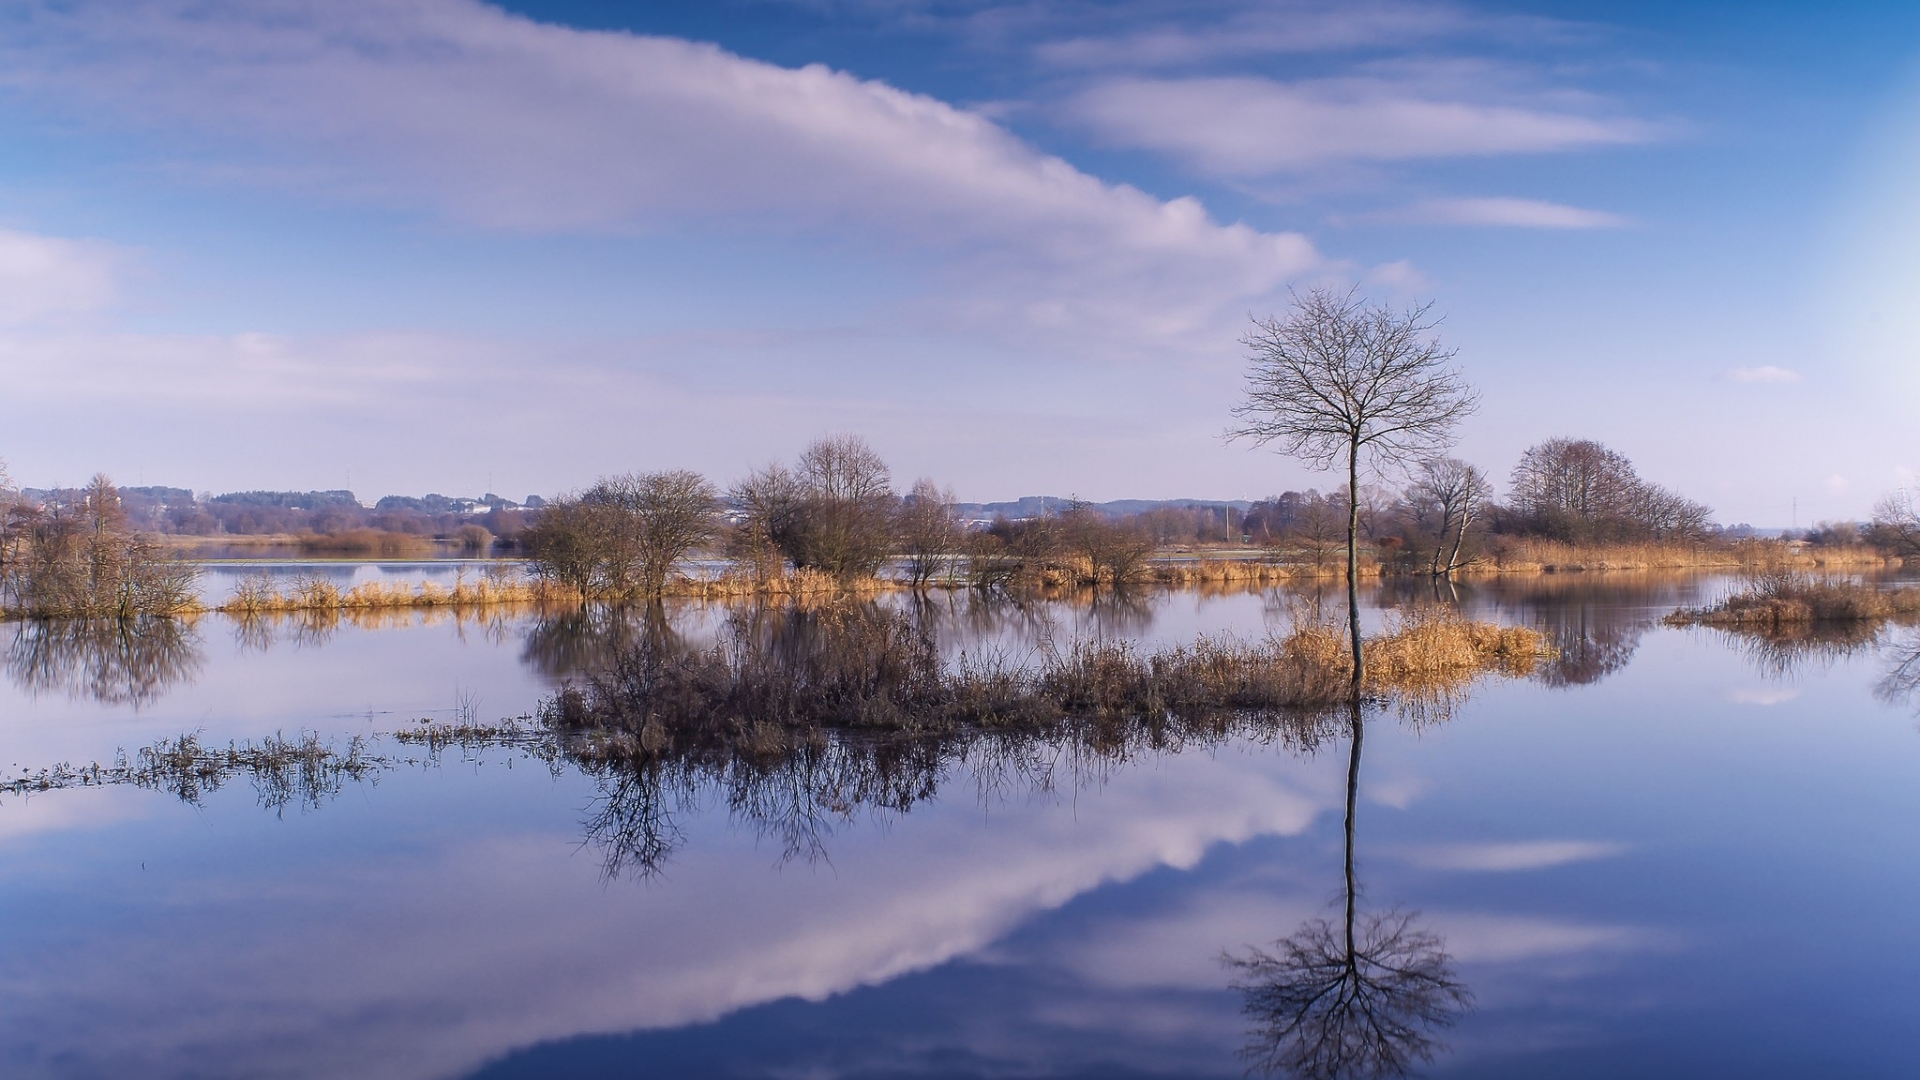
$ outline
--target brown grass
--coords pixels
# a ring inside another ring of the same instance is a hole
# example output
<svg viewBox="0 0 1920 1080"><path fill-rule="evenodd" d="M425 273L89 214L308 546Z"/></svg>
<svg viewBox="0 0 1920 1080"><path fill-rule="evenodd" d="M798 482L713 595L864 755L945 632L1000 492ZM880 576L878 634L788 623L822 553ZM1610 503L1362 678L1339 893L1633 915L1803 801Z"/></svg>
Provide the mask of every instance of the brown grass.
<svg viewBox="0 0 1920 1080"><path fill-rule="evenodd" d="M214 609L234 616L315 611L356 611L448 607L474 607L505 604L532 604L578 600L577 596L548 582L502 573L490 573L469 579L463 570L451 587L434 583L366 582L344 590L323 575L307 574L277 577L263 573L250 575L237 583L229 600Z"/></svg>
<svg viewBox="0 0 1920 1080"><path fill-rule="evenodd" d="M1187 562L1163 562L1152 565L1152 580L1158 583L1176 586L1191 586L1205 584L1231 584L1244 583L1257 584L1285 582L1301 576L1311 576L1312 568L1277 563L1261 558L1205 559Z"/></svg>
<svg viewBox="0 0 1920 1080"><path fill-rule="evenodd" d="M1819 624L1867 623L1920 613L1920 587L1882 589L1870 583L1816 577L1788 570L1778 570L1755 576L1745 588L1708 607L1679 609L1665 618L1670 625L1704 625L1743 630L1772 631Z"/></svg>
<svg viewBox="0 0 1920 1080"><path fill-rule="evenodd" d="M1653 543L1573 544L1543 539L1503 537L1496 542L1488 558L1473 569L1501 572L1560 572L1710 568L1802 568L1883 567L1889 561L1874 549L1863 546L1817 548L1774 540L1749 540L1730 543Z"/></svg>
<svg viewBox="0 0 1920 1080"><path fill-rule="evenodd" d="M307 533L294 536L294 545L304 554L312 555L408 558L431 556L436 550L436 542L430 538L408 533L382 531L369 528L358 528L338 532L319 534Z"/></svg>

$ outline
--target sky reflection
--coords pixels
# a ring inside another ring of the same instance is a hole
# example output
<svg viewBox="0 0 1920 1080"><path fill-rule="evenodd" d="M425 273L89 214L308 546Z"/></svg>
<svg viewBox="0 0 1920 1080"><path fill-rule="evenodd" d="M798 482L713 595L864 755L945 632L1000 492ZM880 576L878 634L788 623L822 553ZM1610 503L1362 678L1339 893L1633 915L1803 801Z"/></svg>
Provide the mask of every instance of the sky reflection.
<svg viewBox="0 0 1920 1080"><path fill-rule="evenodd" d="M243 783L210 794L199 808L130 787L0 799L0 1051L19 1076L568 1077L650 1075L1241 1076L1245 1023L1218 958L1341 911L1346 744L1311 753L1235 738L1037 775L962 756L908 808L847 807L804 858L714 788L680 808L680 841L656 874L611 876L588 830L606 780L503 749L387 769L305 810L266 811ZM1446 723L1412 729L1388 714L1369 720L1356 858L1363 910L1418 910L1476 999L1428 1071L1432 1076L1697 1076L1729 1061L1744 1075L1900 1076L1907 1060L1905 977L1920 940L1906 915L1919 891L1919 739L1897 678L1911 633L1781 674L1719 634L1669 630L1646 619L1630 662L1590 684L1487 683ZM528 655L531 621L502 636L447 620L246 647L202 626L198 674L141 705L14 689L3 719L12 766L94 758L199 728L210 743L310 728L341 739L454 712L456 688L479 694L484 716L523 712L572 668ZM1163 600L1149 633L1263 632L1270 609L1261 597ZM1637 625L1672 594L1578 601L1598 620ZM1524 619L1557 620L1556 609L1483 594L1464 601ZM982 636L1028 634L1031 611L992 624ZM675 625L702 634L699 612Z"/></svg>

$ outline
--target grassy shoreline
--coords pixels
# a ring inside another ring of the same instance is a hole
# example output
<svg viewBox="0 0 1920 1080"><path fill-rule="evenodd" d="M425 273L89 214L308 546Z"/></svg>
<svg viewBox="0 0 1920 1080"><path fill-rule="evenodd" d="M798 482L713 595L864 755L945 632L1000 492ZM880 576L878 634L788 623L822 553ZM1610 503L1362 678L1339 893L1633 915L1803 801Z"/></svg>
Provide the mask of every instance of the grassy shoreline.
<svg viewBox="0 0 1920 1080"><path fill-rule="evenodd" d="M218 603L193 602L156 615L184 618L208 612L243 615L330 611L345 612L565 604L639 599L590 597L560 583L518 572L516 562L490 561L483 572L470 579L463 570L451 586L428 581L364 583L344 589L319 574L253 575L241 581L232 596ZM1544 541L1517 541L1453 575L1458 581L1516 574L1556 574L1707 570L1743 570L1764 572L1876 570L1902 564L1869 548L1803 548L1776 541L1741 542L1731 545L1570 545ZM766 576L731 570L719 573L677 576L668 583L664 598L717 600L767 598L810 602L844 596L863 596L915 590L954 591L982 587L956 574L917 586L896 578L874 577L846 581L810 569ZM1237 549L1228 557L1212 557L1203 549L1155 558L1131 585L1174 588L1217 587L1242 588L1341 579L1345 567L1292 554ZM1094 584L1071 569L1051 568L1046 572L996 588L1045 592ZM1425 573L1401 571L1368 556L1359 567L1363 579L1424 578ZM31 612L5 608L0 620L34 618Z"/></svg>

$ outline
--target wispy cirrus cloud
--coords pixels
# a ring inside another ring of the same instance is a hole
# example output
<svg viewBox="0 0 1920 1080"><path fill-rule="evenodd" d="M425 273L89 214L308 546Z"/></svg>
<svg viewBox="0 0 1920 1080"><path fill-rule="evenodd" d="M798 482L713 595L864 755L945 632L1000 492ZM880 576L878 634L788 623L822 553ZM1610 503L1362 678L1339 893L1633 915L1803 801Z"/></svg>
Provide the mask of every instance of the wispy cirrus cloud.
<svg viewBox="0 0 1920 1080"><path fill-rule="evenodd" d="M1634 119L1589 115L1562 109L1431 95L1406 84L1378 78L1336 79L1283 82L1260 77L1154 79L1126 78L1097 83L1074 96L1062 107L1065 115L1089 128L1109 145L1162 152L1201 172L1228 177L1268 176L1345 162L1383 162L1569 151L1647 142L1658 134L1654 126Z"/></svg>
<svg viewBox="0 0 1920 1080"><path fill-rule="evenodd" d="M1612 229L1630 226L1631 220L1620 214L1541 200L1510 197L1470 197L1426 200L1401 210L1378 215L1382 219L1402 222L1446 225L1507 227L1564 230Z"/></svg>
<svg viewBox="0 0 1920 1080"><path fill-rule="evenodd" d="M1069 340L1095 326L1159 340L1210 331L1321 261L1305 237L1215 220L1195 198L1162 198L1093 176L1038 150L987 118L935 99L815 64L794 69L744 58L715 46L667 37L572 29L516 16L472 0L350 0L318 5L289 0L207 5L170 0L100 3L29 6L0 46L0 88L99 123L192 136L196 158L185 167L204 177L294 189L306 196L405 207L485 230L614 234L697 227L755 235L826 235L915 259L937 251L947 310L980 325L1030 325Z"/></svg>

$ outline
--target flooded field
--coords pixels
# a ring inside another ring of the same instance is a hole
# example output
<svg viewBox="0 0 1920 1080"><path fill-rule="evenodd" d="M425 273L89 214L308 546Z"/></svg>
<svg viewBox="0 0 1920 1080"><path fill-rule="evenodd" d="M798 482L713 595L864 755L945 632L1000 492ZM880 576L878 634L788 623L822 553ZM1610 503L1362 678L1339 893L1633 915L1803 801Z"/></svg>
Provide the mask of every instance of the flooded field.
<svg viewBox="0 0 1920 1080"><path fill-rule="evenodd" d="M1449 710L1410 717L1390 708L1309 730L1258 718L1129 739L1002 736L903 743L847 735L799 753L647 763L571 751L530 734L542 703L652 633L705 644L734 612L716 604L670 603L662 612L446 611L136 626L1 624L0 760L9 780L99 763L103 780L0 799L0 1072L31 1077L1235 1077L1243 1075L1505 1077L1908 1076L1916 998L1907 988L1920 889L1920 632L1898 625L1786 639L1661 626L1662 615L1725 593L1726 577L1574 574L1374 588L1367 619L1434 602L1546 633L1557 653L1526 677L1483 680ZM1081 639L1122 638L1150 645L1284 633L1316 597L1271 589L1010 601L960 593L882 599L932 631L943 652L1026 662ZM186 735L201 749L282 747L281 757L166 771ZM495 735L438 747L401 734L448 723L491 728ZM344 582L423 575L417 565L335 565Z"/></svg>

